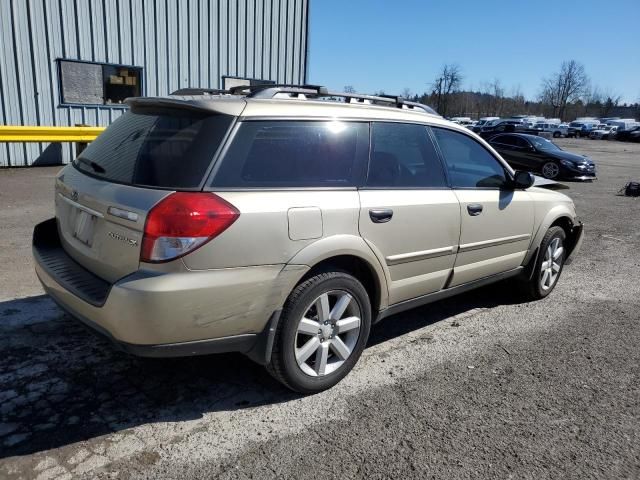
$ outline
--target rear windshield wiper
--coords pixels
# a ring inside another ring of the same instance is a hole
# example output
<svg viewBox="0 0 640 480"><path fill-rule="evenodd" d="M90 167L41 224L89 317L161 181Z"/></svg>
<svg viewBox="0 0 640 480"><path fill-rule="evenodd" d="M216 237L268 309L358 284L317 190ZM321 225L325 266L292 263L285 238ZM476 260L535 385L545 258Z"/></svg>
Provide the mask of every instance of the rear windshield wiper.
<svg viewBox="0 0 640 480"><path fill-rule="evenodd" d="M82 157L77 157L76 161L85 165L87 165L92 168L95 173L105 174L106 170L101 166L95 162Z"/></svg>

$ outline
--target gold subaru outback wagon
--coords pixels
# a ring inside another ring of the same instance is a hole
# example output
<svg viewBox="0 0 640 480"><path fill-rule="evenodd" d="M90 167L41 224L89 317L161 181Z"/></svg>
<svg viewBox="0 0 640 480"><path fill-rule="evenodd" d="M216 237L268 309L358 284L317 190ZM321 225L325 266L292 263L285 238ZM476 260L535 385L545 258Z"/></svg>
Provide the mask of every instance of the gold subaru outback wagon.
<svg viewBox="0 0 640 480"><path fill-rule="evenodd" d="M582 241L582 229L571 199L555 191L535 186L531 173L513 171L494 149L470 130L444 120L428 107L396 97L335 93L314 86L262 85L222 91L190 90L159 98L128 99L129 111L118 119L55 178L55 217L36 226L32 240L37 273L47 293L69 314L112 339L121 348L136 355L162 357L237 351L264 365L273 376L295 391L311 393L335 386L354 366L366 345L371 325L392 314L509 277L517 277L530 299L544 298L551 292Z"/></svg>

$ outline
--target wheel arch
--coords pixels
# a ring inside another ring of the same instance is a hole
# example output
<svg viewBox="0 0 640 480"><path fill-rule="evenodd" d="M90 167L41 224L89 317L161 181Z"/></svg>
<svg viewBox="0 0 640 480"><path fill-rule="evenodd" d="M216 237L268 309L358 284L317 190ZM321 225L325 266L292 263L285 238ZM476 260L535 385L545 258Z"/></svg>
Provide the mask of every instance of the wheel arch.
<svg viewBox="0 0 640 480"><path fill-rule="evenodd" d="M323 239L313 243L299 252L289 261L287 265L304 265L308 267L299 277L295 283L296 285L307 278L321 272L325 272L333 269L347 272L357 278L365 287L370 296L373 316L388 305L388 292L385 274L377 258L363 239L359 236L345 235L340 235Z"/></svg>
<svg viewBox="0 0 640 480"><path fill-rule="evenodd" d="M531 243L529 251L524 260L523 265L528 266L532 261L535 262L540 244L546 232L553 226L560 226L564 230L569 242L570 251L572 251L577 239L576 231L576 227L579 223L572 209L567 205L562 204L556 206L547 212L544 218L540 223Z"/></svg>

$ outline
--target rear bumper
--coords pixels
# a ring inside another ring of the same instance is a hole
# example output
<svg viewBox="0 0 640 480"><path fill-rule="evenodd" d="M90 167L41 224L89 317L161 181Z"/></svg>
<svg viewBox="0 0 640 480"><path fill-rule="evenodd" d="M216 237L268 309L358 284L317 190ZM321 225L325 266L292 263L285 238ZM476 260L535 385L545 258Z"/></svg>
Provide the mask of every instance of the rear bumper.
<svg viewBox="0 0 640 480"><path fill-rule="evenodd" d="M248 353L252 351L258 343L259 337L263 334L251 334L237 335L213 339L174 343L144 345L127 343L116 338L104 327L70 308L69 305L63 304L45 288L56 304L69 315L82 323L98 336L108 340L119 350L141 357L178 357L233 352Z"/></svg>
<svg viewBox="0 0 640 480"><path fill-rule="evenodd" d="M45 236L40 223L34 232L33 249L37 274L45 290L61 308L91 328L115 342L122 349L140 356L180 356L234 351L249 354L260 344L274 312L278 311L291 286L301 274L300 268L287 268L277 265L168 273L142 269L112 284L96 278L107 292L99 302L87 292L93 286L86 280L96 277L71 259L61 247L55 247L55 238L50 238L58 233L48 225L48 232ZM53 256L58 262L50 262Z"/></svg>

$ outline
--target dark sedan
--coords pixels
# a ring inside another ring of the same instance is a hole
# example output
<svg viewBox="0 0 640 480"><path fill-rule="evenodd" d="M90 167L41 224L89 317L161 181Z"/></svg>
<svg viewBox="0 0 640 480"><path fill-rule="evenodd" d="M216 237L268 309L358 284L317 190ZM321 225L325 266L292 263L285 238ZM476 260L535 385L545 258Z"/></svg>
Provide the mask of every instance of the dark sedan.
<svg viewBox="0 0 640 480"><path fill-rule="evenodd" d="M626 130L619 130L616 135L615 139L619 141L636 142L640 142L640 126L636 126Z"/></svg>
<svg viewBox="0 0 640 480"><path fill-rule="evenodd" d="M526 170L542 174L546 178L551 179L566 178L564 179L592 180L596 178L596 168L594 162L588 157L564 151L550 140L533 135L513 133L497 135L491 138L489 142L514 169Z"/></svg>

